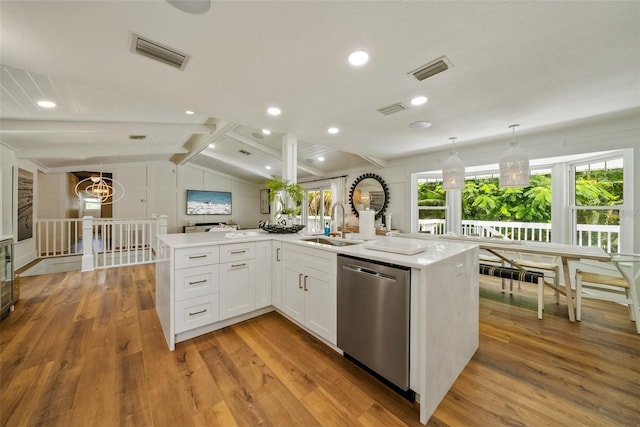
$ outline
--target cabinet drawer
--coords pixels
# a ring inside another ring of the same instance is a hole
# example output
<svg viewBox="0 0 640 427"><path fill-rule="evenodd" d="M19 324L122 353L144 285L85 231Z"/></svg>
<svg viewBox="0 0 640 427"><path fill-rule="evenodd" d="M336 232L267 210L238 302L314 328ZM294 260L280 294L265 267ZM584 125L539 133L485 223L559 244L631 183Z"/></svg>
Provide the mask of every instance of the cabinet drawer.
<svg viewBox="0 0 640 427"><path fill-rule="evenodd" d="M200 246L202 247L180 248L175 250L175 268L178 269L201 266L205 265L216 264L219 262L219 246Z"/></svg>
<svg viewBox="0 0 640 427"><path fill-rule="evenodd" d="M225 245L220 245L220 262L223 263L228 262L232 262L238 260L255 259L255 254L256 246L255 242L247 242L245 243L237 243Z"/></svg>
<svg viewBox="0 0 640 427"><path fill-rule="evenodd" d="M219 294L215 293L201 297L175 302L175 332L180 333L198 327L210 324L219 320Z"/></svg>
<svg viewBox="0 0 640 427"><path fill-rule="evenodd" d="M184 299L199 297L207 294L219 292L219 264L176 270L175 275L175 297L176 301L186 300Z"/></svg>

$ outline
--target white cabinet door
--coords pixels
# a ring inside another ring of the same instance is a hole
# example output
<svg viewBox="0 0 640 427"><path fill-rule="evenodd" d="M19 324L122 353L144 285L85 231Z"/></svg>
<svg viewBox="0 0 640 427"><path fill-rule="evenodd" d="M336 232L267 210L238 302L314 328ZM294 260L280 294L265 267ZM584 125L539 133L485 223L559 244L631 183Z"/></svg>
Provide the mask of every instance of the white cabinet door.
<svg viewBox="0 0 640 427"><path fill-rule="evenodd" d="M333 344L337 344L337 297L336 276L323 274L315 270L307 269L303 278L303 286L305 293L305 326L309 329Z"/></svg>
<svg viewBox="0 0 640 427"><path fill-rule="evenodd" d="M297 322L333 344L337 343L337 301L336 276L288 261L284 261L282 273L283 278L282 297L282 311Z"/></svg>
<svg viewBox="0 0 640 427"><path fill-rule="evenodd" d="M272 242L267 241L256 242L256 304L255 309L266 307L272 304L272 272L273 266L271 253L272 251Z"/></svg>
<svg viewBox="0 0 640 427"><path fill-rule="evenodd" d="M272 241L272 257L271 261L272 269L272 292L271 297L273 306L279 309L282 309L282 263L282 243L277 241Z"/></svg>
<svg viewBox="0 0 640 427"><path fill-rule="evenodd" d="M296 264L284 260L282 272L283 279L282 292L282 308L283 312L302 325L304 325L304 315L305 295L302 282L304 274Z"/></svg>
<svg viewBox="0 0 640 427"><path fill-rule="evenodd" d="M255 259L250 259L220 264L220 318L221 320L249 312L254 310L256 305Z"/></svg>

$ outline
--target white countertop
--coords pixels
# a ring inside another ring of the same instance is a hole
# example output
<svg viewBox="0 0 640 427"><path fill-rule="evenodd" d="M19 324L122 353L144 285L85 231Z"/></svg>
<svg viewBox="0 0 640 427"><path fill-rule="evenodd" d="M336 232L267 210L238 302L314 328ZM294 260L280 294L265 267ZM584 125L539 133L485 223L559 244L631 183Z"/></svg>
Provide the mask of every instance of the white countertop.
<svg viewBox="0 0 640 427"><path fill-rule="evenodd" d="M257 229L255 230L243 230L232 233L181 233L162 235L157 237L172 248L178 248L198 246L209 244L231 244L246 241L253 241L272 240L293 243L303 246L312 247L351 256L419 268L460 253L475 245L470 243L435 240L425 240L400 237L377 236L363 243L347 246L331 246L317 243L301 241L301 239L312 237L326 237L322 235L282 234L270 233ZM405 254L417 251L421 251L413 254ZM378 249L371 249L374 245Z"/></svg>

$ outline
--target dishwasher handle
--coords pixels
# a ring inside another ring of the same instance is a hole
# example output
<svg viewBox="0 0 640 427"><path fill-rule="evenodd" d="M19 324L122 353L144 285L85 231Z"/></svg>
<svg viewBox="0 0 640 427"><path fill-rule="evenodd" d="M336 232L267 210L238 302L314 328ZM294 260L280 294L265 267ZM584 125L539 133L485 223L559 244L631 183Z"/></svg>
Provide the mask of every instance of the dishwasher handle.
<svg viewBox="0 0 640 427"><path fill-rule="evenodd" d="M370 269L355 265L351 264L346 264L342 266L345 269L350 270L356 273L365 275L380 279L387 280L396 281L396 276L390 275L375 271Z"/></svg>

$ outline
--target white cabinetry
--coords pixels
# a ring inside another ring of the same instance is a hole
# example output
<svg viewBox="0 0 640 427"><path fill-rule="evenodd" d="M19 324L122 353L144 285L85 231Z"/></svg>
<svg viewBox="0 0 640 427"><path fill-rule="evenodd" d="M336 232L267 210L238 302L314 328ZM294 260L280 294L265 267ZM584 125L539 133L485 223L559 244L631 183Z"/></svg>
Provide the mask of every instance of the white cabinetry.
<svg viewBox="0 0 640 427"><path fill-rule="evenodd" d="M282 311L292 319L332 344L336 344L337 326L336 256L333 252L310 248L284 243L282 247L283 251L283 266L282 273L283 282L282 291Z"/></svg>
<svg viewBox="0 0 640 427"><path fill-rule="evenodd" d="M256 243L256 309L269 306L272 304L273 267L272 256L272 241L260 241Z"/></svg>
<svg viewBox="0 0 640 427"><path fill-rule="evenodd" d="M217 246L207 246L196 248L175 249L175 271L174 275L175 293L175 333L179 333L211 323L219 320L219 251Z"/></svg>
<svg viewBox="0 0 640 427"><path fill-rule="evenodd" d="M220 289L220 319L225 319L250 312L256 309L256 262L255 258L256 250L256 242L248 242L246 243L238 243L220 246L220 280L221 284Z"/></svg>
<svg viewBox="0 0 640 427"><path fill-rule="evenodd" d="M282 243L278 241L273 241L272 244L271 260L272 270L272 290L271 295L272 305L278 309L282 309L282 269Z"/></svg>

